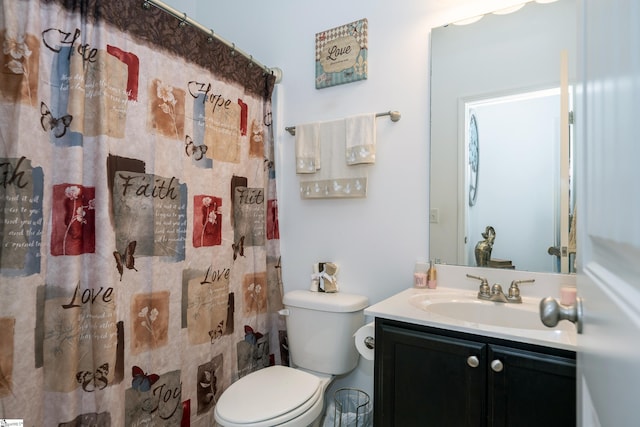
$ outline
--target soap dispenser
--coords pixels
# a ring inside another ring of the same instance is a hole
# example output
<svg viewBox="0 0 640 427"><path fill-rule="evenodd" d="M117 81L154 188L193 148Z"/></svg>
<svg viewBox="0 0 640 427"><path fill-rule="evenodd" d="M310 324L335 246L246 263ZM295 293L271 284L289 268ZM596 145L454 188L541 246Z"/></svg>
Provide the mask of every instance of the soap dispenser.
<svg viewBox="0 0 640 427"><path fill-rule="evenodd" d="M427 287L430 289L435 289L437 286L437 273L433 260L430 260L430 264L429 268L427 272Z"/></svg>

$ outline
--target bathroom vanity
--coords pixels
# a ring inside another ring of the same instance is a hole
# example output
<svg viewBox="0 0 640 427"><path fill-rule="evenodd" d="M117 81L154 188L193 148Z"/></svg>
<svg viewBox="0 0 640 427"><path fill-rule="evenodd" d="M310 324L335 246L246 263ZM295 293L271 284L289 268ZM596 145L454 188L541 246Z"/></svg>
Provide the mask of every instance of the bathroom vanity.
<svg viewBox="0 0 640 427"><path fill-rule="evenodd" d="M576 395L575 352L533 345L378 318L376 322L376 342L374 399L375 403L374 426L543 426L574 426L576 422Z"/></svg>
<svg viewBox="0 0 640 427"><path fill-rule="evenodd" d="M523 296L523 304L500 303L477 300L477 289L439 288L435 290L408 289L368 308L364 313L375 318L374 406L374 426L551 426L574 426L576 422L576 338L575 325L563 320L553 329L547 328L540 322L538 312L539 296ZM538 293L554 293L549 289L538 289Z"/></svg>

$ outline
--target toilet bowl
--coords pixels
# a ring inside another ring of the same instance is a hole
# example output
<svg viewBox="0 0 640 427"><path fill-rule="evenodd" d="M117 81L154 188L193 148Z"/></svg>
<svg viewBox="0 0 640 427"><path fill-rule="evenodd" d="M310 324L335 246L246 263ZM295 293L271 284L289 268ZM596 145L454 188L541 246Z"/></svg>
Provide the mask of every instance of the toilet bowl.
<svg viewBox="0 0 640 427"><path fill-rule="evenodd" d="M244 377L234 383L224 392L216 405L215 412L215 419L221 425L227 427L268 427L273 426L306 427L312 424L322 416L324 405L324 393L333 377L310 373L302 370L283 366L271 366Z"/></svg>
<svg viewBox="0 0 640 427"><path fill-rule="evenodd" d="M364 309L368 304L368 299L363 296L339 293L321 293L305 291L290 291L283 298L285 309L280 311L286 321L290 361L293 367L273 366L261 369L241 378L226 389L216 404L214 413L216 422L223 427L265 427L280 426L297 427L318 426L323 414L325 391L335 375L346 374L356 367L359 357L353 337L355 333L364 323Z"/></svg>

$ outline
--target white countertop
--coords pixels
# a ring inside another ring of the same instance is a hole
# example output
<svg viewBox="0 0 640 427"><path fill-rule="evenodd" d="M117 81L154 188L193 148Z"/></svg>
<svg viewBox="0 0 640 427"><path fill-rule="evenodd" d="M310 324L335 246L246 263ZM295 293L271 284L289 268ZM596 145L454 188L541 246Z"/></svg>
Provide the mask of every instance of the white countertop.
<svg viewBox="0 0 640 427"><path fill-rule="evenodd" d="M497 305L507 304L477 300L477 289L465 289L440 286L436 289L418 289L410 288L373 305L365 309L365 315L415 324L492 337L514 341L574 351L576 350L576 330L574 325L567 321L561 321L556 328L546 328L540 321L541 329L521 329L467 321L431 312L419 307L415 300L432 300L442 302L462 300L467 303ZM508 303L509 309L536 310L541 298L534 296L526 296L525 288L521 287L521 293L523 297L523 305ZM409 302L414 297L414 303Z"/></svg>

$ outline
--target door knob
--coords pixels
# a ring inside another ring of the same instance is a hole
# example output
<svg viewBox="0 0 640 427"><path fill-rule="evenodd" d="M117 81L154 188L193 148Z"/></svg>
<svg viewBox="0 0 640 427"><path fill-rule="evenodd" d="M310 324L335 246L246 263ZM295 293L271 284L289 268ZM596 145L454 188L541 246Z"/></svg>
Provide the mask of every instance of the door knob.
<svg viewBox="0 0 640 427"><path fill-rule="evenodd" d="M555 256L559 258L562 257L566 257L568 253L568 248L565 246L559 247L561 246L552 246L548 248L548 254L551 255Z"/></svg>
<svg viewBox="0 0 640 427"><path fill-rule="evenodd" d="M479 366L479 359L475 356L469 356L467 359L467 363L470 367L475 368Z"/></svg>
<svg viewBox="0 0 640 427"><path fill-rule="evenodd" d="M540 317L543 324L548 327L555 327L560 320L568 320L574 323L577 329L577 333L582 334L582 320L583 314L581 298L577 297L574 304L567 306L561 305L553 297L546 297L540 301Z"/></svg>
<svg viewBox="0 0 640 427"><path fill-rule="evenodd" d="M492 361L490 365L492 370L495 372L500 372L503 370L504 366L502 362L498 359L496 359Z"/></svg>

